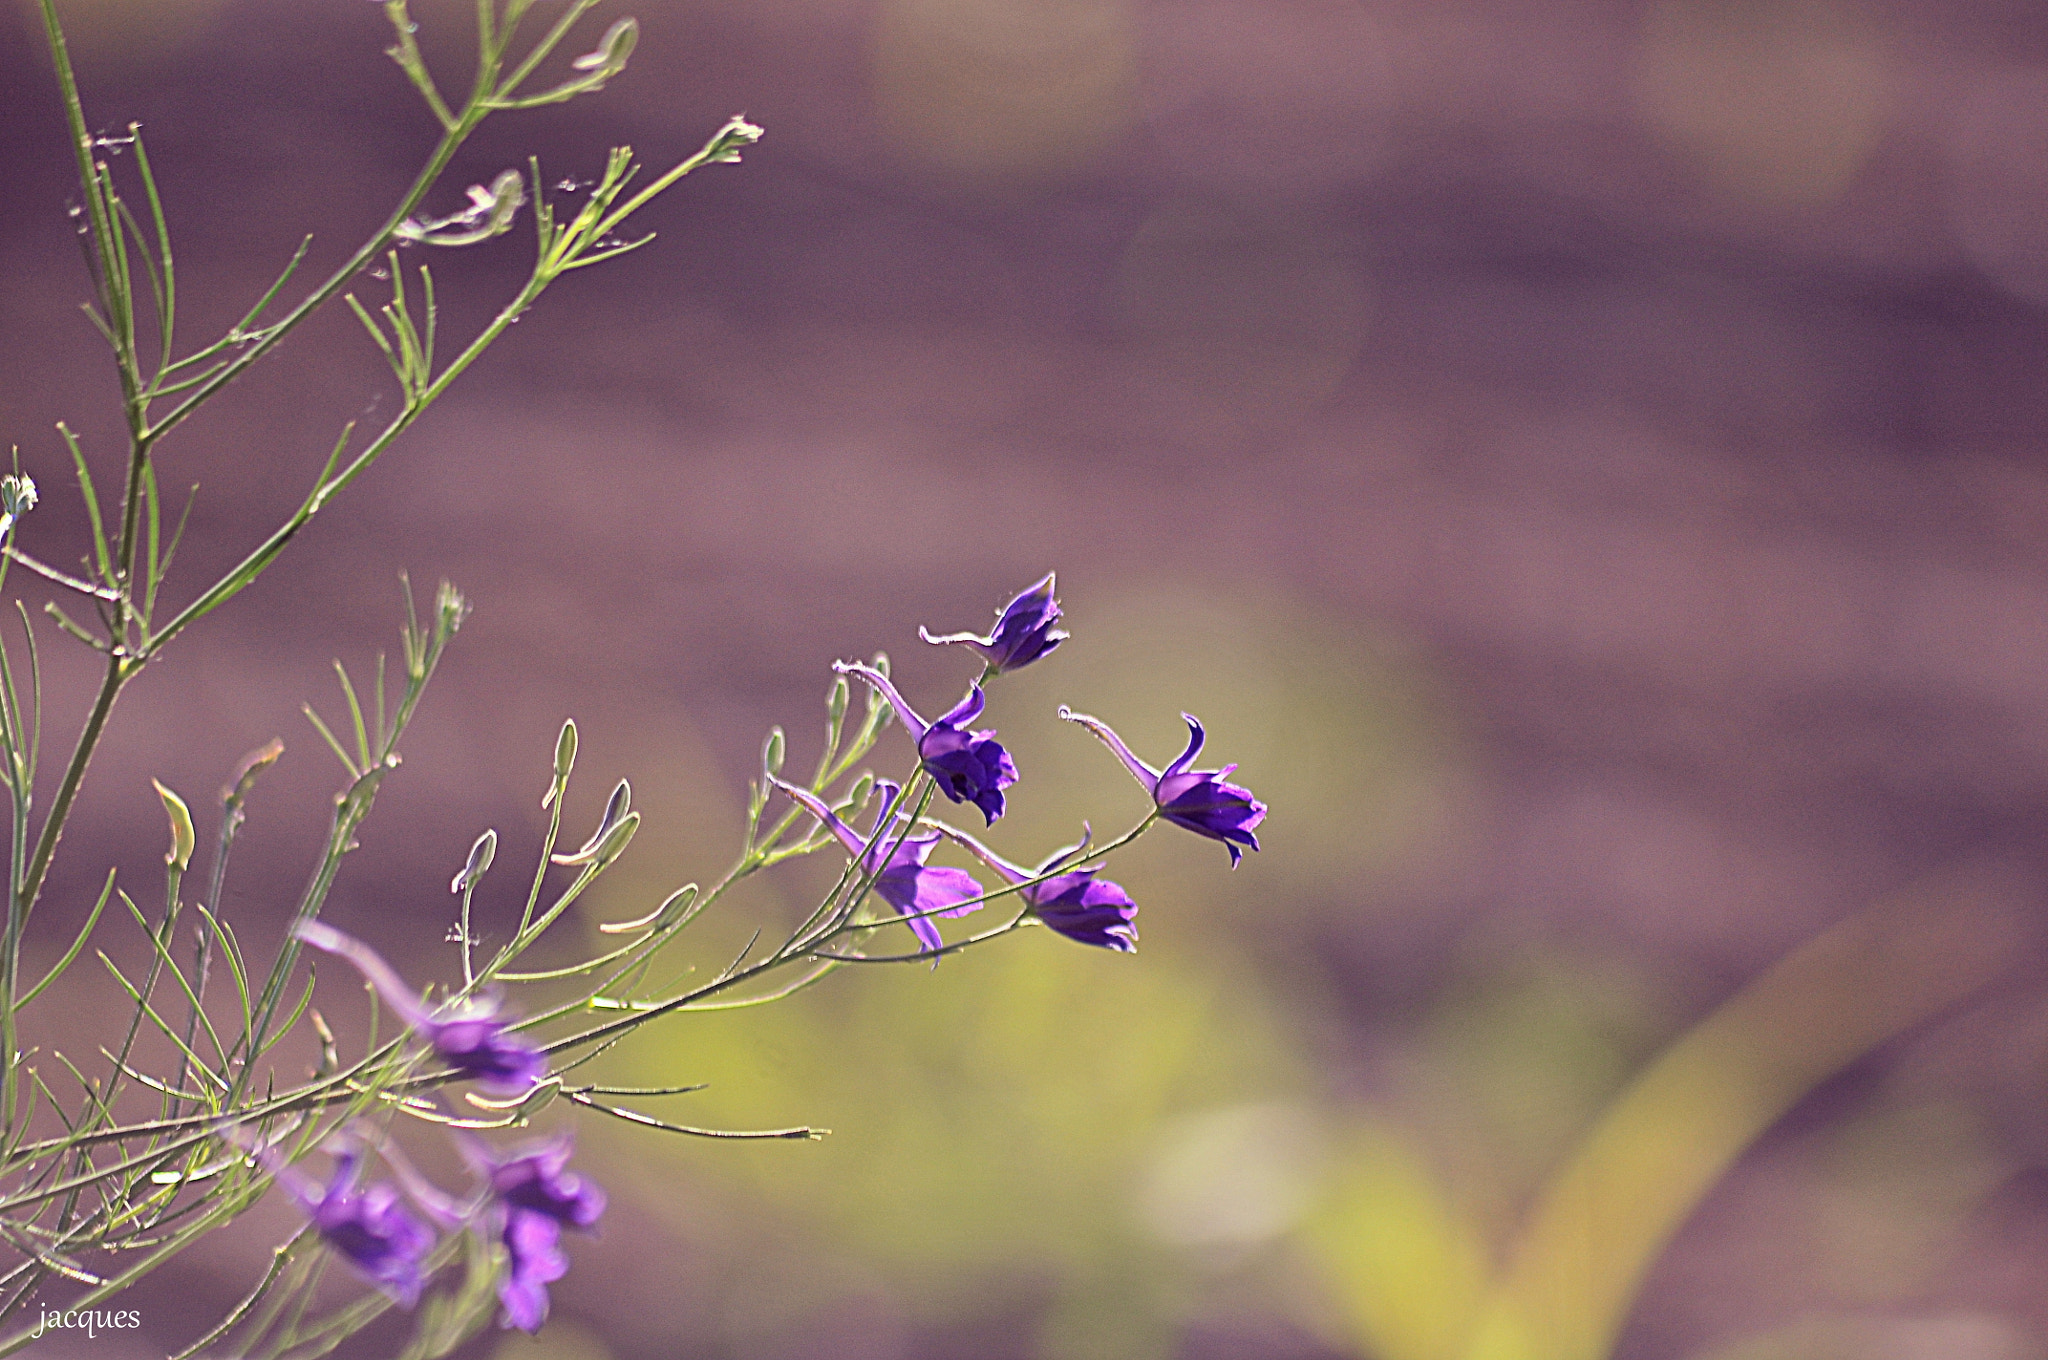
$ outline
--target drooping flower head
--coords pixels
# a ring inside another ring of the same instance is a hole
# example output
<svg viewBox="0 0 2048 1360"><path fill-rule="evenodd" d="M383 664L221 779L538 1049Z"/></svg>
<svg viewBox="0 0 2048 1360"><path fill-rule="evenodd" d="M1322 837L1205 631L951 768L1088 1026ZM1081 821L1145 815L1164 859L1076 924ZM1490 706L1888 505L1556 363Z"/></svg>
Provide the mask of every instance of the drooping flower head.
<svg viewBox="0 0 2048 1360"><path fill-rule="evenodd" d="M530 1334L537 1332L545 1322L551 1304L546 1286L565 1276L569 1262L559 1246L561 1224L542 1214L516 1211L506 1216L501 1237L507 1252L507 1265L496 1286L502 1306L501 1326L515 1326Z"/></svg>
<svg viewBox="0 0 2048 1360"><path fill-rule="evenodd" d="M915 742L921 765L952 802L972 802L983 814L989 825L1004 812L1003 790L1019 778L1013 760L995 738L994 730L971 731L966 728L984 710L985 700L980 685L971 686L967 696L952 711L929 723L912 708L884 674L863 663L834 662L835 672L861 676L890 702Z"/></svg>
<svg viewBox="0 0 2048 1360"><path fill-rule="evenodd" d="M547 1285L563 1277L568 1263L558 1244L563 1228L592 1233L607 1203L603 1189L566 1168L573 1147L566 1135L501 1159L475 1144L466 1145L473 1164L487 1179L490 1213L507 1255L507 1265L496 1286L503 1309L501 1324L535 1333L544 1322L550 1307Z"/></svg>
<svg viewBox="0 0 2048 1360"><path fill-rule="evenodd" d="M979 909L982 887L967 871L925 863L941 835L935 831L914 834L895 813L901 790L884 780L877 786L883 800L873 835L864 838L814 794L774 778L773 783L827 827L872 880L874 891L900 913L911 918L907 922L926 951L941 948L944 940L930 915L962 916Z"/></svg>
<svg viewBox="0 0 2048 1360"><path fill-rule="evenodd" d="M966 833L947 827L948 834L1010 883L1018 885L1032 915L1057 932L1080 943L1125 952L1135 952L1138 938L1134 920L1138 907L1119 884L1099 878L1100 865L1054 874L1055 869L1085 853L1091 837L1085 825L1082 840L1053 854L1034 869L1025 869L1004 859Z"/></svg>
<svg viewBox="0 0 2048 1360"><path fill-rule="evenodd" d="M316 1187L286 1168L271 1165L272 1175L307 1215L320 1238L363 1278L407 1309L417 1304L424 1281L423 1263L435 1244L435 1234L407 1208L395 1186L381 1181L358 1187L362 1153L351 1147L336 1154L333 1174L325 1187ZM271 1155L263 1154L258 1159L270 1163Z"/></svg>
<svg viewBox="0 0 2048 1360"><path fill-rule="evenodd" d="M1151 795L1163 818L1195 833L1225 843L1234 868L1242 859L1241 845L1255 851L1260 847L1253 832L1268 810L1249 790L1224 781L1238 766L1206 771L1188 769L1206 741L1202 725L1192 714L1181 714L1190 729L1190 741L1184 753L1162 770L1155 770L1139 759L1113 730L1097 718L1073 712L1062 704L1058 716L1085 726L1116 754Z"/></svg>
<svg viewBox="0 0 2048 1360"><path fill-rule="evenodd" d="M308 919L295 927L296 936L311 946L343 957L364 974L384 999L449 1065L496 1097L525 1095L547 1075L547 1058L529 1042L512 1031L491 1000L481 998L452 1011L429 1010L379 955L365 944L322 922Z"/></svg>
<svg viewBox="0 0 2048 1360"><path fill-rule="evenodd" d="M489 1158L486 1164L491 1195L509 1210L537 1213L580 1231L593 1231L608 1202L603 1189L566 1167L574 1148L566 1136L527 1149L505 1159Z"/></svg>
<svg viewBox="0 0 2048 1360"><path fill-rule="evenodd" d="M990 676L1023 667L1053 651L1069 635L1056 627L1062 613L1055 596L1055 573L1050 573L1042 580L1014 598L999 611L995 627L987 637L964 632L935 636L920 626L919 635L930 644L965 644L983 657Z"/></svg>

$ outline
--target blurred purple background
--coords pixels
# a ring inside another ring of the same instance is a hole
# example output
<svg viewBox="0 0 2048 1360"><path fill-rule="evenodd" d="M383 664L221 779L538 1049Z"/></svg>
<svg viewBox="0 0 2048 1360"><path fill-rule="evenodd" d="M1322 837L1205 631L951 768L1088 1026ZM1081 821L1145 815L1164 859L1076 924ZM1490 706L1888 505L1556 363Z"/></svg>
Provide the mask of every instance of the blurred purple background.
<svg viewBox="0 0 2048 1360"><path fill-rule="evenodd" d="M2035 5L1732 0L1518 4L1371 0L646 0L634 64L603 95L487 123L432 206L536 152L549 179L593 174L612 142L666 165L738 111L769 129L743 165L696 175L648 211L652 247L564 282L249 593L197 628L124 698L44 906L49 957L112 863L147 885L163 834L150 776L205 800L244 752L279 734L291 750L260 792L225 904L253 941L275 940L319 839L338 774L297 708L338 708L327 664L393 649L399 574L456 581L476 604L327 913L427 978L445 966L446 881L483 825L530 854L555 728L573 714L585 738L572 826L625 774L650 822L593 921L724 867L763 730L780 721L808 762L829 661L887 648L919 701L957 693L959 661L918 647L914 627L977 628L1009 593L1057 567L1075 641L999 694L993 715L1019 755L1015 853L1133 811L1129 783L1050 710L1070 700L1163 759L1186 707L1273 808L1263 851L1232 877L1217 846L1151 836L1122 878L1145 905L1137 960L1092 956L1039 934L944 968L834 978L813 1009L686 1026L619 1061L635 1080L718 1079L696 1116L833 1126L819 1148L683 1146L581 1125L617 1207L602 1241L577 1247L548 1333L464 1354L569 1357L1452 1357L1467 1313L1429 1222L1464 1224L1483 1277L1505 1265L1543 1184L1644 1064L1809 939L1884 902L1949 901L1897 976L1948 978L1920 1015L1824 1072L1658 1253L1614 1353L1630 1360L2020 1359L2048 1355L2048 1018L2040 905L2048 799L2048 20ZM96 124L144 123L178 246L184 337L231 323L310 230L312 275L336 264L404 188L431 138L375 6L259 0L62 2ZM56 420L108 468L121 456L113 374L86 322L58 105L27 5L1 41L0 431L44 490L24 542L62 564L87 541ZM226 567L299 501L342 423L393 407L381 360L338 308L159 451L165 486L200 486L172 592ZM288 1216L272 1206L143 1290L151 1346L180 1346L246 1288ZM434 259L446 336L464 335L519 284L531 247L522 229ZM1089 1001L1087 1013L1025 1005L970 1043L976 1010L1038 968ZM52 736L75 729L90 658L44 630ZM467 5L420 2L429 60L459 71ZM1882 969L1807 1004L1814 1026L1894 1000ZM85 974L35 1025L90 1026L112 989ZM1121 1111L1127 1083L1170 1070L1153 1105ZM879 1066L850 1081L833 1044Z"/></svg>

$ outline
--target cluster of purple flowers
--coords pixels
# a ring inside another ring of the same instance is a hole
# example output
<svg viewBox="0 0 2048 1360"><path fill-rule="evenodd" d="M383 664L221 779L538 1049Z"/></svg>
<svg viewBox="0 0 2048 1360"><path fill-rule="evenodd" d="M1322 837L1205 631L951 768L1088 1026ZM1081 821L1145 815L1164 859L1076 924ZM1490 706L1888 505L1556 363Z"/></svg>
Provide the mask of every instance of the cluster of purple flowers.
<svg viewBox="0 0 2048 1360"><path fill-rule="evenodd" d="M400 1166L413 1205L444 1228L478 1230L499 1243L505 1258L497 1282L502 1324L536 1333L548 1315L548 1285L564 1276L568 1263L558 1244L563 1229L592 1233L607 1201L602 1189L567 1168L572 1146L566 1136L499 1159L482 1146L466 1142L464 1152L482 1187L465 1205L449 1200ZM418 1302L426 1260L438 1238L394 1184L379 1181L360 1188L362 1152L351 1142L338 1149L330 1182L317 1190L283 1167L272 1167L279 1182L301 1207L324 1242L365 1280L408 1308ZM533 1091L547 1076L546 1055L513 1030L490 999L439 1010L428 1007L373 949L323 922L307 921L295 928L299 939L350 961L453 1075L472 1081L492 1097L516 1099Z"/></svg>
<svg viewBox="0 0 2048 1360"><path fill-rule="evenodd" d="M418 1303L440 1230L478 1233L497 1245L501 1324L537 1332L548 1314L548 1288L568 1270L560 1239L564 1231L593 1232L606 1206L604 1191L567 1168L572 1149L566 1136L501 1157L471 1139L463 1147L477 1187L465 1200L452 1199L421 1179L388 1144L381 1151L399 1180L364 1183L366 1135L355 1125L337 1138L330 1180L314 1185L264 1149L254 1153L301 1209L323 1242L369 1283L408 1308ZM781 781L770 767L766 777L839 841L871 889L901 915L926 953L945 947L936 918L976 912L989 894L968 871L928 863L942 837L949 837L1003 879L1030 917L1082 944L1124 952L1137 949L1136 902L1090 858L1091 832L1030 868L1013 863L965 831L923 819L896 784L878 780L879 810L865 835L815 792ZM892 707L913 741L920 770L950 801L974 805L991 827L1006 809L1005 790L1018 781L1017 766L992 731L971 728L986 708L985 683L1043 658L1066 640L1052 574L1003 606L989 635L919 633L932 644L969 646L985 664L962 701L936 720L923 719L880 668L837 662L835 670L864 680ZM494 997L466 997L430 1006L369 946L317 920L296 926L298 939L353 963L440 1065L440 1079L470 1081L501 1104L520 1101L548 1079L548 1057L503 1016ZM1235 768L1191 769L1204 743L1203 726L1190 714L1186 751L1160 770L1143 762L1106 723L1061 707L1059 716L1085 726L1110 748L1139 781L1155 805L1144 825L1158 818L1224 844L1235 868L1245 849L1259 849L1255 831L1267 809L1249 791L1226 781Z"/></svg>
<svg viewBox="0 0 2048 1360"><path fill-rule="evenodd" d="M926 863L942 830L1015 887L1033 917L1077 942L1127 952L1136 950L1135 903L1121 886L1099 877L1100 867L1085 864L1089 835L1030 869L1021 868L954 827L919 834L909 813L898 813L898 788L887 783L873 830L863 837L818 797L770 776L772 781L842 841L882 899L904 916L925 951L940 949L943 941L933 916L960 916L978 909L986 893L965 872ZM995 626L988 635L918 633L929 643L967 645L983 659L984 669L960 703L935 721L923 718L883 672L863 663L838 662L835 671L864 679L893 708L913 741L921 769L948 800L975 805L990 826L1005 812L1005 790L1018 781L1017 767L992 730L969 729L987 707L983 686L991 679L1051 654L1069 635L1057 627L1062 615L1051 573L999 609ZM1184 753L1161 770L1140 760L1106 723L1061 706L1059 716L1087 727L1123 761L1154 801L1155 816L1225 845L1236 868L1244 849L1259 849L1255 831L1268 809L1248 789L1226 782L1237 766L1210 771L1190 769L1205 741L1204 729L1194 716L1183 714L1192 735Z"/></svg>

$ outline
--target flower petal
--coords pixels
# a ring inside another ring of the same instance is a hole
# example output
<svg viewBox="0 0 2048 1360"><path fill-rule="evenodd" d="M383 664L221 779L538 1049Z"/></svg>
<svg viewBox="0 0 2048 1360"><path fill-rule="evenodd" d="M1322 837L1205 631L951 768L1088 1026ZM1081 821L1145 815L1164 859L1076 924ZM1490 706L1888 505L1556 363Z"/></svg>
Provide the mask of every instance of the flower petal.
<svg viewBox="0 0 2048 1360"><path fill-rule="evenodd" d="M1161 772L1161 780L1168 779L1186 770L1197 756L1205 743L1205 732L1199 720L1190 714L1183 712L1181 716L1190 728L1190 740L1184 752Z"/></svg>

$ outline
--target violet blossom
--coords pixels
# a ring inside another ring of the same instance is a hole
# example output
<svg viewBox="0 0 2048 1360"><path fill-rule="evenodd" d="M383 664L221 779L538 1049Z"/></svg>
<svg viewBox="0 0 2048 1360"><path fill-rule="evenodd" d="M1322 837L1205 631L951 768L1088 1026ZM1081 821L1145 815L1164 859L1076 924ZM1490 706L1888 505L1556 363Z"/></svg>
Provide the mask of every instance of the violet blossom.
<svg viewBox="0 0 2048 1360"><path fill-rule="evenodd" d="M894 814L901 790L885 780L877 783L882 802L872 837L863 837L814 794L771 777L773 783L812 814L838 838L864 873L872 878L873 890L905 917L924 950L941 949L944 941L931 915L962 916L979 909L984 890L966 870L928 865L926 861L941 836L937 830L913 835Z"/></svg>
<svg viewBox="0 0 2048 1360"><path fill-rule="evenodd" d="M1058 874L1053 871L1084 853L1091 839L1086 825L1080 842L1054 853L1034 869L1026 869L1006 861L976 839L953 828L946 828L948 834L1010 883L1017 886L1032 915L1057 932L1080 943L1130 953L1136 951L1138 937L1134 921L1137 905L1119 884L1098 878L1102 866L1089 866Z"/></svg>
<svg viewBox="0 0 2048 1360"><path fill-rule="evenodd" d="M1003 789L1019 778L1013 760L995 738L994 730L970 731L965 727L982 713L986 702L979 684L973 685L959 705L935 721L925 722L880 671L861 663L834 662L835 672L861 676L890 702L914 740L922 767L951 801L974 803L990 825L1004 813Z"/></svg>
<svg viewBox="0 0 2048 1360"><path fill-rule="evenodd" d="M932 644L964 644L982 656L988 669L985 678L1020 668L1050 653L1070 635L1056 628L1062 612L1055 596L1055 573L1049 573L1041 581L1018 595L999 611L995 627L987 637L964 632L935 636L920 626L920 638Z"/></svg>
<svg viewBox="0 0 2048 1360"><path fill-rule="evenodd" d="M1187 713L1181 714L1191 731L1187 749L1163 770L1154 770L1138 758L1114 731L1097 718L1073 712L1062 704L1058 716L1085 726L1117 755L1152 796L1161 817L1195 833L1225 843L1234 869L1243 857L1239 845L1255 851L1259 848L1253 829L1263 820L1268 808L1247 789L1224 781L1238 767L1234 764L1219 770L1192 770L1188 768L1204 744L1205 735L1199 720Z"/></svg>
<svg viewBox="0 0 2048 1360"><path fill-rule="evenodd" d="M325 1187L317 1189L287 1168L271 1165L275 1154L258 1154L279 1183L307 1215L319 1236L359 1275L407 1309L417 1304L424 1282L423 1263L436 1242L433 1232L406 1207L396 1187L385 1181L358 1188L361 1153L353 1148L336 1154L333 1174Z"/></svg>
<svg viewBox="0 0 2048 1360"><path fill-rule="evenodd" d="M603 1189L566 1168L572 1150L569 1138L563 1136L500 1160L486 1151L470 1154L486 1178L498 1232L507 1252L507 1265L496 1286L503 1309L501 1324L536 1333L547 1317L550 1301L546 1286L564 1277L568 1262L558 1245L562 1228L592 1233L606 1206Z"/></svg>
<svg viewBox="0 0 2048 1360"><path fill-rule="evenodd" d="M515 1326L530 1334L536 1333L545 1321L551 1304L546 1286L564 1277L569 1262L559 1246L560 1224L542 1214L518 1212L507 1215L501 1237L509 1260L496 1288L503 1308L500 1326Z"/></svg>
<svg viewBox="0 0 2048 1360"><path fill-rule="evenodd" d="M604 1211L608 1200L602 1188L566 1168L573 1149L567 1136L530 1148L504 1160L487 1157L486 1171L492 1196L509 1209L537 1213L578 1230L591 1231Z"/></svg>
<svg viewBox="0 0 2048 1360"><path fill-rule="evenodd" d="M391 967L367 945L324 923L312 919L296 925L294 933L310 946L344 957L359 970L393 1009L428 1042L436 1054L464 1077L473 1080L495 1097L524 1096L547 1075L547 1058L498 1016L495 1001L481 997L454 1009L430 1010L409 990Z"/></svg>

